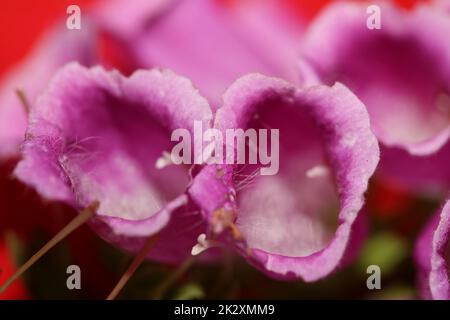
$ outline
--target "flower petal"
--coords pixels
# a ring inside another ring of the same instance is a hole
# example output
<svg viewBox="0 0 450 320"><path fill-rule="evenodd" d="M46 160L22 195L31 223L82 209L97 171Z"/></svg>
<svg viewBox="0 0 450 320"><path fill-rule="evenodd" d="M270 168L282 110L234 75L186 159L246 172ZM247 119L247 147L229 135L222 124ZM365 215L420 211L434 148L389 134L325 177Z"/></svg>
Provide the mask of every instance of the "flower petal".
<svg viewBox="0 0 450 320"><path fill-rule="evenodd" d="M449 270L450 260L450 201L447 201L441 212L434 216L425 228L416 245L415 256L419 271L419 287L424 298L443 299L447 300L450 299L450 283L449 278L450 274Z"/></svg>

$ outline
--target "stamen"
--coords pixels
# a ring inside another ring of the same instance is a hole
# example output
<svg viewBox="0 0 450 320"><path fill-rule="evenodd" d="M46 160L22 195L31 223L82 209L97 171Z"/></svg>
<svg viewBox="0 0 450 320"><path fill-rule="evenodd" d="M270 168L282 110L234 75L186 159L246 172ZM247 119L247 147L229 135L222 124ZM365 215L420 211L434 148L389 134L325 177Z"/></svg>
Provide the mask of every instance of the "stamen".
<svg viewBox="0 0 450 320"><path fill-rule="evenodd" d="M306 175L309 178L315 178L324 176L328 174L329 172L329 168L323 165L317 165L307 170Z"/></svg>
<svg viewBox="0 0 450 320"><path fill-rule="evenodd" d="M17 88L16 93L26 114L29 114L30 110L30 105L23 90Z"/></svg>
<svg viewBox="0 0 450 320"><path fill-rule="evenodd" d="M148 238L139 252L132 262L115 287L108 296L106 300L114 300L125 286L131 277L135 272L141 264L144 259L150 250L158 240L158 235L155 235Z"/></svg>
<svg viewBox="0 0 450 320"><path fill-rule="evenodd" d="M48 242L24 264L0 287L0 293L4 292L8 287L11 284L25 272L44 255L51 249L80 226L90 219L96 212L99 206L99 202L95 201L87 207L70 222L61 230Z"/></svg>
<svg viewBox="0 0 450 320"><path fill-rule="evenodd" d="M224 169L221 167L217 166L216 169L216 178L219 179L223 178L225 174Z"/></svg>
<svg viewBox="0 0 450 320"><path fill-rule="evenodd" d="M206 234L203 233L199 235L197 240L198 242L196 245L192 247L191 254L193 256L199 255L201 253L210 248L219 246L219 242L212 240L207 240L206 238Z"/></svg>
<svg viewBox="0 0 450 320"><path fill-rule="evenodd" d="M212 215L211 224L213 228L214 233L218 234L224 231L225 229L229 229L233 238L237 241L242 240L242 236L239 229L234 223L235 215L234 211L221 208L214 211Z"/></svg>
<svg viewBox="0 0 450 320"><path fill-rule="evenodd" d="M157 169L161 169L172 164L171 158L170 154L166 151L163 151L162 156L157 159L155 163L155 168Z"/></svg>

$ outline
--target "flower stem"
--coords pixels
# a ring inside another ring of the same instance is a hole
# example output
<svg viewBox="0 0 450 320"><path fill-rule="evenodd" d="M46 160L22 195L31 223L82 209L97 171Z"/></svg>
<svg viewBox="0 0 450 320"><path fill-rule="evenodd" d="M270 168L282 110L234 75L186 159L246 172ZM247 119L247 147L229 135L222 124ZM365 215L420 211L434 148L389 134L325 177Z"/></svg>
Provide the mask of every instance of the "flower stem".
<svg viewBox="0 0 450 320"><path fill-rule="evenodd" d="M144 259L148 253L154 245L158 239L158 235L152 236L147 239L142 248L132 262L115 287L108 296L106 300L114 300L118 295L141 264Z"/></svg>
<svg viewBox="0 0 450 320"><path fill-rule="evenodd" d="M194 256L191 256L185 260L178 268L165 279L162 282L154 291L154 296L153 294L154 299L161 299L161 298L170 286L172 286L174 282L180 278L190 267L193 264L194 260Z"/></svg>
<svg viewBox="0 0 450 320"><path fill-rule="evenodd" d="M100 203L94 202L87 207L70 222L61 230L49 241L37 252L25 263L0 287L0 293L4 292L8 287L10 285L25 272L35 263L51 249L80 226L90 219L96 212Z"/></svg>
<svg viewBox="0 0 450 320"><path fill-rule="evenodd" d="M26 114L29 114L30 110L30 105L26 96L23 90L17 88L16 93Z"/></svg>

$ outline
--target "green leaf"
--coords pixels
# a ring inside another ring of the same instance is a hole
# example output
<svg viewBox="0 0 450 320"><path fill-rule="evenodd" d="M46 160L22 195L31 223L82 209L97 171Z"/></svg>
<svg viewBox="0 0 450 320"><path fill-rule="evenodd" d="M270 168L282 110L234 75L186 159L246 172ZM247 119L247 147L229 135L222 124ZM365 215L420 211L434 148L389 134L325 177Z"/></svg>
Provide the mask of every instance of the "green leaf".
<svg viewBox="0 0 450 320"><path fill-rule="evenodd" d="M363 248L359 262L360 266L365 270L370 265L378 265L384 275L391 273L407 256L408 252L407 244L404 240L392 233L388 232L382 232L370 238L369 239Z"/></svg>
<svg viewBox="0 0 450 320"><path fill-rule="evenodd" d="M173 298L173 299L178 300L187 300L202 299L206 296L203 290L199 285L194 283L190 283L180 288L177 292Z"/></svg>

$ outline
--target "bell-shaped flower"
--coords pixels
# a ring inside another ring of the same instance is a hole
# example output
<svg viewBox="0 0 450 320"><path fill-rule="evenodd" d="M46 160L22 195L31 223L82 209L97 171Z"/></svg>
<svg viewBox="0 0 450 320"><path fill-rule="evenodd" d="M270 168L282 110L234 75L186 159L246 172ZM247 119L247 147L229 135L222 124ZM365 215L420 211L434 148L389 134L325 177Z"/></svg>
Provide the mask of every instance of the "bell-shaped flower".
<svg viewBox="0 0 450 320"><path fill-rule="evenodd" d="M360 100L343 85L338 83L332 87L320 86L301 88L279 79L253 74L238 79L225 93L223 106L216 112L214 128L221 132L223 147L215 148L208 165L195 178L189 192L190 196L202 209L209 223L209 230L202 242L223 242L235 248L252 264L274 277L290 279L301 278L307 281L313 281L326 276L351 257L361 240L362 230L359 225L369 179L376 168L379 158L378 143L370 128L368 113Z"/></svg>
<svg viewBox="0 0 450 320"><path fill-rule="evenodd" d="M107 240L130 250L136 250L142 246L142 241L164 229L150 255L162 261L175 262L184 259L197 240L197 235L204 230L206 225L198 211L192 207L185 191L190 181L189 166L167 166L171 160L165 155L172 149L171 132L178 127L192 130L194 120L202 122L205 128L209 127L212 115L207 101L199 95L190 81L169 71L137 71L127 79L116 71L108 72L100 67L88 69L73 62L61 69L52 80L31 111L25 141L22 148L22 158L15 171L15 175L23 182L35 188L43 198L66 203L79 210L90 207L94 202L99 205L91 222L97 232Z"/></svg>

